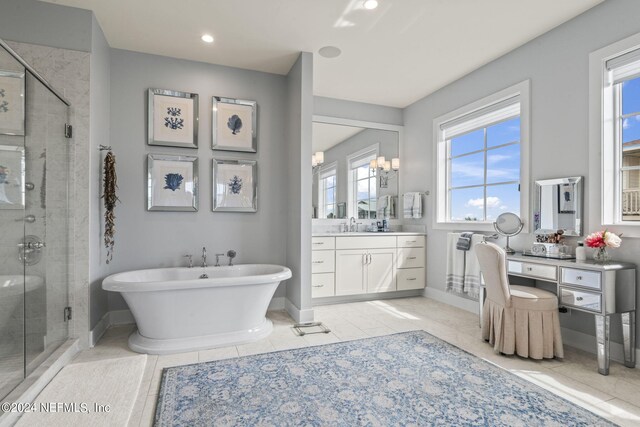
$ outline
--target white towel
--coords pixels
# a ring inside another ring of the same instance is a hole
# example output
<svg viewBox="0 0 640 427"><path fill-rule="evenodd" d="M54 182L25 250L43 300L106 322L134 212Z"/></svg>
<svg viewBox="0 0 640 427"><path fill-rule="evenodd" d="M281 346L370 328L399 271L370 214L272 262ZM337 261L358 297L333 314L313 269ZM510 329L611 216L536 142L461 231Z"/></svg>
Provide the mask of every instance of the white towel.
<svg viewBox="0 0 640 427"><path fill-rule="evenodd" d="M466 254L464 273L464 283L463 290L466 295L471 298L477 300L479 296L479 290L481 283L481 272L479 263L474 249L476 244L483 241L484 236L480 234L473 234L471 241L471 246L470 250L465 252Z"/></svg>
<svg viewBox="0 0 640 427"><path fill-rule="evenodd" d="M413 207L414 199L413 193L407 193L403 194L403 217L406 218L412 218Z"/></svg>
<svg viewBox="0 0 640 427"><path fill-rule="evenodd" d="M417 192L412 194L414 194L414 197L412 213L412 218L422 218L422 200L421 193Z"/></svg>
<svg viewBox="0 0 640 427"><path fill-rule="evenodd" d="M377 218L380 219L391 217L391 196L380 196L377 201Z"/></svg>
<svg viewBox="0 0 640 427"><path fill-rule="evenodd" d="M460 236L460 233L448 233L447 238L447 256L446 279L446 291L464 295L465 256L467 251L457 250L456 245L457 241Z"/></svg>

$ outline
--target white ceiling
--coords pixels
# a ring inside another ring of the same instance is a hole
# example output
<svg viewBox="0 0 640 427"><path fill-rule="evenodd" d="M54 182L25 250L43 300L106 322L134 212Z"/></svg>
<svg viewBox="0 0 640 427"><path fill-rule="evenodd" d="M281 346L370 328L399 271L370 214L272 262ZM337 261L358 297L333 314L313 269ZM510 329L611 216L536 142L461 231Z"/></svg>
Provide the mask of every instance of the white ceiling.
<svg viewBox="0 0 640 427"><path fill-rule="evenodd" d="M400 107L404 107L553 28L603 1L595 0L379 0L380 6L372 11L364 10L361 0L44 0L50 2L94 10L111 47L281 74L286 74L300 51L314 52L314 95ZM325 45L334 45L342 49L342 55L334 59L321 58L316 52ZM216 37L213 45L207 45L199 39L204 32Z"/></svg>
<svg viewBox="0 0 640 427"><path fill-rule="evenodd" d="M315 122L312 125L312 150L314 153L318 151L326 151L349 138L365 130L364 128Z"/></svg>

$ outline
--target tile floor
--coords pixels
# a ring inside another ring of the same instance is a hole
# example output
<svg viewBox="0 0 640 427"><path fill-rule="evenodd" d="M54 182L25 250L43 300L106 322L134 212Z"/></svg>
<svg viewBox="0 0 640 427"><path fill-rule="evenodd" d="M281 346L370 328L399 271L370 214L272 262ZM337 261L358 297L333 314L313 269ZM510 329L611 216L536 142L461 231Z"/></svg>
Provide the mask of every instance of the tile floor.
<svg viewBox="0 0 640 427"><path fill-rule="evenodd" d="M324 323L331 329L331 333L297 337L292 330L293 320L284 312L277 311L269 312L268 317L274 322L274 331L267 339L249 344L203 351L159 356L149 356L139 393L130 420L129 426L148 426L152 424L162 370L166 367L329 343L421 329L524 378L621 425L640 425L640 369L629 369L617 363L612 363L610 375L605 377L597 373L595 355L565 347L565 360L537 361L495 354L490 346L481 340L477 316L451 306L422 297L334 305L315 307L316 318ZM121 326L109 329L96 347L80 353L73 363L136 355L127 348L127 338L134 326Z"/></svg>

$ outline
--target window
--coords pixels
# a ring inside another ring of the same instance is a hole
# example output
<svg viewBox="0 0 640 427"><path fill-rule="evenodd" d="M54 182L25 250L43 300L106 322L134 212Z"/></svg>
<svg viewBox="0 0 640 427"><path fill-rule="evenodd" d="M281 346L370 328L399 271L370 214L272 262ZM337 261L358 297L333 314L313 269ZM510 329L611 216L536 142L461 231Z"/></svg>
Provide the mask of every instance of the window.
<svg viewBox="0 0 640 427"><path fill-rule="evenodd" d="M353 154L348 158L349 172L349 216L361 219L375 219L377 210L376 206L377 202L377 187L376 170L372 170L369 166L371 161L377 158L378 149L377 145Z"/></svg>
<svg viewBox="0 0 640 427"><path fill-rule="evenodd" d="M590 199L589 214L592 222L591 229L614 226L612 230L628 237L640 237L640 33L598 50L590 54L590 117L589 138L590 142L589 195Z"/></svg>
<svg viewBox="0 0 640 427"><path fill-rule="evenodd" d="M436 150L437 195L436 222L440 224L491 224L502 212L513 212L525 220L528 206L528 169L522 167L524 155L528 153L527 138L523 129L528 130L528 108L522 108L528 101L528 81L439 118L434 121L437 145Z"/></svg>
<svg viewBox="0 0 640 427"><path fill-rule="evenodd" d="M319 177L318 206L320 207L319 218L327 218L329 219L336 218L336 173L337 169L335 163L322 168L319 173Z"/></svg>

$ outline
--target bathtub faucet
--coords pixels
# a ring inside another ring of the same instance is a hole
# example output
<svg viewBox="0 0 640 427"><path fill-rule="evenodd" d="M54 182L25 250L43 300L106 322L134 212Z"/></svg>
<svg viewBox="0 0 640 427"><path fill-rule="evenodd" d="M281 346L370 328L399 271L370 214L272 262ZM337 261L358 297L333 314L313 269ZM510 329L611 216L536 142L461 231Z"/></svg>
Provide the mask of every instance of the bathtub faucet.
<svg viewBox="0 0 640 427"><path fill-rule="evenodd" d="M220 263L219 260L221 256L225 256L224 252L219 254L215 254L216 258L216 261L214 266L216 267L220 267Z"/></svg>
<svg viewBox="0 0 640 427"><path fill-rule="evenodd" d="M229 250L227 253L227 255L229 259L229 266L233 266L233 258L237 257L236 256L236 251L234 250Z"/></svg>
<svg viewBox="0 0 640 427"><path fill-rule="evenodd" d="M202 252L202 267L205 268L207 267L206 259L207 257L206 247L203 247Z"/></svg>

